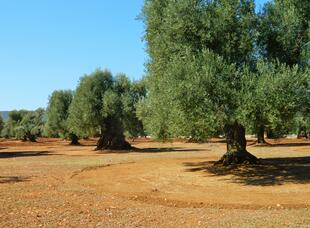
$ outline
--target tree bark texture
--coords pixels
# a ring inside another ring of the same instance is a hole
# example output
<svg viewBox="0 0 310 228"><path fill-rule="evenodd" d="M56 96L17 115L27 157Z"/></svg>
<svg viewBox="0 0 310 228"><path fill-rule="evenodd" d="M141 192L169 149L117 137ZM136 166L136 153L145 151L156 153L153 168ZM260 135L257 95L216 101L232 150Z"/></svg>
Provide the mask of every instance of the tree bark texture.
<svg viewBox="0 0 310 228"><path fill-rule="evenodd" d="M265 142L264 134L265 132L265 127L262 125L261 125L257 127L257 143L262 144L266 143Z"/></svg>
<svg viewBox="0 0 310 228"><path fill-rule="evenodd" d="M247 153L246 146L245 129L242 125L237 122L235 122L230 124L226 124L224 129L225 131L226 137L227 151L223 156L217 163L217 164L221 164L227 166L227 165L238 164L253 164L257 163L257 158L253 155L248 152Z"/></svg>
<svg viewBox="0 0 310 228"><path fill-rule="evenodd" d="M69 137L71 141L70 145L80 145L78 136L72 133L69 135Z"/></svg>
<svg viewBox="0 0 310 228"><path fill-rule="evenodd" d="M124 131L121 123L119 120L110 118L105 121L105 125L102 127L101 132L101 136L98 141L96 150L103 150L107 149L114 150L127 150L132 148L130 144L126 141L124 134Z"/></svg>

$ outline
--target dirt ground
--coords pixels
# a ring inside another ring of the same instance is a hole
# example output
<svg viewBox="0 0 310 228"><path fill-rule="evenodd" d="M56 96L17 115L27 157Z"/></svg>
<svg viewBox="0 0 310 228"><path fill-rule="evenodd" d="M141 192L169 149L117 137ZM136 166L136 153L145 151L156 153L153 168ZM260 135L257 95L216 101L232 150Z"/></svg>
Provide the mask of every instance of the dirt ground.
<svg viewBox="0 0 310 228"><path fill-rule="evenodd" d="M82 141L82 146L67 146L68 142L55 139L42 139L37 143L24 143L17 141L0 140L0 227L310 227L310 141L293 139L269 140L270 145L261 146L255 145L250 139L248 150L261 159L259 165L234 168L219 168L212 165L225 151L225 143L220 140L213 140L209 143L201 144L178 142L161 143L144 140L137 140L132 143L137 149L123 152L106 151L98 153L94 150L95 140Z"/></svg>

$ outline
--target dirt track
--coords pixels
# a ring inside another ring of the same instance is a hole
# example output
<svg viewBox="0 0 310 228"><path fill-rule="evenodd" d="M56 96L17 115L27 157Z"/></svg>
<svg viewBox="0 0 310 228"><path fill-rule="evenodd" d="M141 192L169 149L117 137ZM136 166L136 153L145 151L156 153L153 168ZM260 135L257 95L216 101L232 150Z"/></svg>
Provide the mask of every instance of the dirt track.
<svg viewBox="0 0 310 228"><path fill-rule="evenodd" d="M34 226L61 227L65 226L74 227L96 226L101 227L197 227L226 226L257 227L310 226L310 141L299 140L272 141L273 146L251 146L247 149L259 158L264 158L259 166L241 167L237 170L215 169L211 163L218 159L225 150L225 144L218 142L204 144L140 142L134 144L139 150L123 153L107 152L99 154L93 151L94 141L83 142L84 146L72 147L59 140L45 140L35 144L1 140L0 145L0 202L2 206L0 213L0 227Z"/></svg>

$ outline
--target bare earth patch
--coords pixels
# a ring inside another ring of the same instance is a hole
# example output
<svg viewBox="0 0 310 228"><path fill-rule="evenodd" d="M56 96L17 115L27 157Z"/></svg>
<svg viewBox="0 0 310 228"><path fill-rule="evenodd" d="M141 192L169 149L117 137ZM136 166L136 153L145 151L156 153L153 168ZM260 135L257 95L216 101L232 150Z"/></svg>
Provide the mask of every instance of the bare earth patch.
<svg viewBox="0 0 310 228"><path fill-rule="evenodd" d="M249 151L261 159L259 164L254 166L220 167L212 165L225 151L225 144L218 139L206 144L198 144L178 142L170 143L161 143L141 140L133 143L137 149L123 152L108 151L99 153L94 151L95 140L82 141L83 146L68 146L65 141L50 139L43 139L36 143L23 143L16 141L0 140L0 223L1 227L37 226L48 227L180 227L211 227L215 226L230 227L279 227L288 226L295 227L310 227L310 142L305 140L296 140L290 139L274 141L269 141L270 145L258 146L250 142Z"/></svg>

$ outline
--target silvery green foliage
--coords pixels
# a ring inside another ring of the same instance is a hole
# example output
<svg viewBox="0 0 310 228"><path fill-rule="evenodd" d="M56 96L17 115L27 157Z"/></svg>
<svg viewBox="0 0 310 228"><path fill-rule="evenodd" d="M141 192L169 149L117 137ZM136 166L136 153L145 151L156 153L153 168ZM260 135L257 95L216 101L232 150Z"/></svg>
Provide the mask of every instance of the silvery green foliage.
<svg viewBox="0 0 310 228"><path fill-rule="evenodd" d="M20 123L25 115L29 112L25 110L14 110L9 113L9 115L8 119L6 122L3 130L2 131L2 136L8 138L12 137L16 137L16 129L20 124Z"/></svg>
<svg viewBox="0 0 310 228"><path fill-rule="evenodd" d="M196 140L201 141L218 131L225 121L230 121L235 118L235 112L238 101L238 91L241 75L237 70L246 64L253 65L255 55L254 48L256 16L254 10L254 2L250 0L246 1L235 1L229 0L221 1L185 0L181 1L165 0L149 0L145 2L142 18L146 26L145 38L147 42L150 59L147 65L148 75L146 80L148 88L148 97L139 107L139 116L143 121L149 133L158 138L166 138L180 136L191 137Z"/></svg>
<svg viewBox="0 0 310 228"><path fill-rule="evenodd" d="M112 87L113 83L113 78L110 72L106 71L97 70L93 73L85 76L81 78L78 86L76 90L76 93L69 110L69 122L70 130L76 134L81 137L85 137L92 136L98 134L99 129L102 124L104 120L104 113L102 112L103 100L104 93Z"/></svg>
<svg viewBox="0 0 310 228"><path fill-rule="evenodd" d="M68 126L68 122L69 108L71 104L74 95L73 91L69 90L58 90L53 92L51 96L49 97L49 101L48 106L46 112L47 120L46 124L45 129L47 136L57 137L68 138L70 134Z"/></svg>
<svg viewBox="0 0 310 228"><path fill-rule="evenodd" d="M17 125L15 128L15 133L16 138L24 140L36 141L36 138L42 135L44 129L45 121L45 110L40 108L35 111L30 111L26 113L25 114L21 120Z"/></svg>
<svg viewBox="0 0 310 228"><path fill-rule="evenodd" d="M238 110L240 118L245 125L253 129L257 128L257 125L262 125L271 130L283 128L283 130L287 127L291 127L291 122L296 114L301 111L306 107L310 107L309 98L310 94L306 92L306 82L310 80L310 74L308 69L303 70L296 65L292 67L279 63L268 63L260 61L257 65L257 72L252 73L246 70L243 74L244 79L242 81L242 99Z"/></svg>
<svg viewBox="0 0 310 228"><path fill-rule="evenodd" d="M1 133L4 127L4 123L5 124L3 120L2 116L0 116L0 136L1 138Z"/></svg>
<svg viewBox="0 0 310 228"><path fill-rule="evenodd" d="M301 53L305 53L302 43L307 39L303 34L309 34L309 12L305 11L308 1L301 1L306 5L293 1L277 1L267 4L259 18L255 13L254 1L224 0L220 1L188 0L177 1L171 0L146 0L142 16L146 27L145 38L150 59L147 64L147 75L146 79L148 91L147 98L138 106L138 114L150 134L159 138L165 138L183 136L192 138L198 141L202 141L214 134L218 134L226 123L237 121L245 125L247 129L255 131L258 126L266 127L275 129L291 121L295 114L301 107L309 94L305 93L305 84L309 78L309 71L305 68L293 64L301 62ZM273 38L273 31L282 31L283 35L275 34L278 49L273 50L272 46L268 47ZM278 11L283 4L285 12ZM275 15L279 15L284 20L279 20ZM270 29L269 25L274 25L274 30ZM292 33L286 34L285 28Z"/></svg>
<svg viewBox="0 0 310 228"><path fill-rule="evenodd" d="M69 111L69 127L71 131L81 137L87 137L99 135L106 128L107 124L111 124L122 133L127 130L128 135L143 134L143 128L140 128L139 121L136 116L136 103L145 96L145 88L138 83L129 81L125 74L118 74L114 78L110 71L95 70L96 71L81 78L71 105Z"/></svg>
<svg viewBox="0 0 310 228"><path fill-rule="evenodd" d="M309 27L310 23L310 1L306 0L275 0L273 1L269 1L264 7L259 16L258 43L261 49L262 54L270 61L278 60L291 66L295 64L305 64L310 57L309 49L310 33Z"/></svg>

